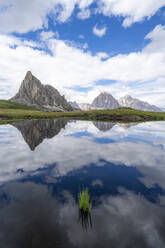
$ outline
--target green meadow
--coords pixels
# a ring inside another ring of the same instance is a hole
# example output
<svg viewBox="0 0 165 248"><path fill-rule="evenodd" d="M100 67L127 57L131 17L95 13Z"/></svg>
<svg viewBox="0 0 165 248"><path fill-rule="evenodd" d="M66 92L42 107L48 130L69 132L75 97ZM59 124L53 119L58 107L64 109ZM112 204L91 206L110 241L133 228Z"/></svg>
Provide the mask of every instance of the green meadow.
<svg viewBox="0 0 165 248"><path fill-rule="evenodd" d="M15 103L8 101L4 100L0 100L0 122L2 123L6 123L10 122L14 120L27 119L58 118L81 119L85 120L89 120L112 121L133 122L141 121L160 120L165 120L165 113L163 112L149 112L137 110L129 108L123 108L108 110L97 110L83 111L61 112L50 112L38 111L32 108L22 104Z"/></svg>

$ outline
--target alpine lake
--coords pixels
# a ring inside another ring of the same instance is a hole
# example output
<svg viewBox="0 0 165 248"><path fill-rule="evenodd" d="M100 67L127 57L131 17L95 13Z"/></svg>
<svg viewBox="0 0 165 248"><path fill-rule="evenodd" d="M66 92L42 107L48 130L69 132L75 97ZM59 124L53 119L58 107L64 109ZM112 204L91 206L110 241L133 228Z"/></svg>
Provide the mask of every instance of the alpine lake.
<svg viewBox="0 0 165 248"><path fill-rule="evenodd" d="M99 248L165 248L165 121L133 123L97 122L60 119L43 120L27 120L11 123L7 125L0 125L0 247L5 248ZM80 197L85 190L90 205L90 210L84 210L80 208L81 201Z"/></svg>

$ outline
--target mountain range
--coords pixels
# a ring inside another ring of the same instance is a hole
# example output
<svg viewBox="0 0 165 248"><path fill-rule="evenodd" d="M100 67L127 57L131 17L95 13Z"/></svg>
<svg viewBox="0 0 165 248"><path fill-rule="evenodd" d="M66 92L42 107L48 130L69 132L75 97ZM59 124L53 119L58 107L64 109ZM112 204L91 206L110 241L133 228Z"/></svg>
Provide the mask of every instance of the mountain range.
<svg viewBox="0 0 165 248"><path fill-rule="evenodd" d="M43 85L29 70L21 84L20 88L18 92L14 97L10 99L10 101L28 105L33 107L39 110L48 111L64 111L83 110L106 109L114 109L122 107L127 107L139 110L158 112L161 112L162 110L156 106L132 97L128 95L119 99L119 100L115 99L112 95L106 92L101 93L95 98L91 104L87 103L67 102L64 96L60 95L57 89L56 89L50 85Z"/></svg>
<svg viewBox="0 0 165 248"><path fill-rule="evenodd" d="M77 104L80 108L82 110L102 109L113 109L123 107L128 107L134 109L146 111L161 112L163 111L155 105L151 105L148 103L140 100L136 98L130 97L132 96L127 95L123 97L118 100L114 98L111 94L104 92L102 93L101 93L93 100L92 104L85 103Z"/></svg>

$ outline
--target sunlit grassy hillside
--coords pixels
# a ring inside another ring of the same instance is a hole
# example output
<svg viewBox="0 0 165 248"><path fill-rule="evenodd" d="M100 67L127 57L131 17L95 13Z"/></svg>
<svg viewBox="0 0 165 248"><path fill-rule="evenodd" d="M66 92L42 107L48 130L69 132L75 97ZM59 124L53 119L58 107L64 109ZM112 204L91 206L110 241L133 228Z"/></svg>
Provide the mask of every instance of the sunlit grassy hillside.
<svg viewBox="0 0 165 248"><path fill-rule="evenodd" d="M18 109L29 110L33 110L33 108L26 105L21 104L13 102L6 100L0 100L0 109Z"/></svg>
<svg viewBox="0 0 165 248"><path fill-rule="evenodd" d="M13 119L30 119L51 118L59 118L64 117L72 119L76 118L77 119L91 120L110 121L122 121L127 122L138 121L159 120L165 120L165 113L161 112L149 112L131 109L129 108L122 108L110 110L99 110L83 111L61 112L48 112L38 111L34 110L27 106L20 104L14 103L7 101L0 101L0 117L1 123L5 119L10 119L10 121Z"/></svg>

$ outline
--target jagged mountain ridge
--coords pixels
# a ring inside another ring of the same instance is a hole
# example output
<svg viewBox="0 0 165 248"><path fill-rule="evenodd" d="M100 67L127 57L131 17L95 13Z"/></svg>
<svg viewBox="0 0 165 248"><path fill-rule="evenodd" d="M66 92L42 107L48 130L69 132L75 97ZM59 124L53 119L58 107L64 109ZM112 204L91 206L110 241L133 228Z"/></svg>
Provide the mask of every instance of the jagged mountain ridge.
<svg viewBox="0 0 165 248"><path fill-rule="evenodd" d="M87 103L67 102L63 95L62 97L57 89L56 89L50 85L43 85L29 70L21 84L20 88L18 92L14 97L10 99L10 101L34 107L39 110L48 111L67 111L78 110L111 109L115 109L121 107L129 107L134 109L148 111L159 112L163 111L163 110L154 105L151 105L148 103L132 97L128 95L119 99L119 100L115 99L112 95L106 92L101 93L93 100L92 104Z"/></svg>
<svg viewBox="0 0 165 248"><path fill-rule="evenodd" d="M132 98L131 96L127 95L123 97L118 100L118 101L120 105L120 106L125 107L129 107L134 109L146 111L161 112L162 110L156 106L155 105L151 105L148 103L140 100L136 98Z"/></svg>
<svg viewBox="0 0 165 248"><path fill-rule="evenodd" d="M32 106L39 110L48 111L72 111L73 109L63 96L61 96L57 89L49 85L43 85L35 76L34 77L30 71L28 71L23 81L17 94L12 98L9 100L11 101L19 103L29 105L27 106Z"/></svg>
<svg viewBox="0 0 165 248"><path fill-rule="evenodd" d="M104 93L100 93L93 101L92 104L86 103L77 103L81 110L104 109L113 109L118 108L120 107L117 100L110 94L109 94L105 92L102 92Z"/></svg>
<svg viewBox="0 0 165 248"><path fill-rule="evenodd" d="M121 107L129 107L133 109L141 110L146 111L160 112L163 110L154 105L150 105L149 103L142 101L136 98L132 98L131 96L127 95L126 96L119 99L120 100L115 99L112 95L105 92L100 94L93 100L92 104L85 103L81 104L79 104L77 103L80 108L80 109L84 110L99 109L115 109Z"/></svg>

